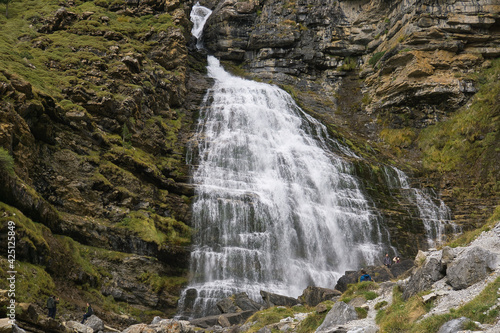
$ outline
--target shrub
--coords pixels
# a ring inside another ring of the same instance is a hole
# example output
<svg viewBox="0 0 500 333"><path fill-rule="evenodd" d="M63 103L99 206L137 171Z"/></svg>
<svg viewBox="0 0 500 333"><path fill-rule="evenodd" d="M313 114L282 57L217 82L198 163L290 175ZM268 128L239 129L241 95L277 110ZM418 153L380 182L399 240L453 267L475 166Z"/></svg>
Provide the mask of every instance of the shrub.
<svg viewBox="0 0 500 333"><path fill-rule="evenodd" d="M14 175L14 160L12 156L4 148L0 147L0 170L6 171L9 175Z"/></svg>

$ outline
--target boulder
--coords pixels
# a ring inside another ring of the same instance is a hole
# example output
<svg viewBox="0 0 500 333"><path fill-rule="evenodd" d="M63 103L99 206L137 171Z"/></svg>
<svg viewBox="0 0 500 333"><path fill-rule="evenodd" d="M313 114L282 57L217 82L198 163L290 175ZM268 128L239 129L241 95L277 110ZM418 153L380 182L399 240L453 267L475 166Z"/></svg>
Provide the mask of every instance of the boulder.
<svg viewBox="0 0 500 333"><path fill-rule="evenodd" d="M94 333L94 330L90 327L88 326L75 321L69 321L65 323L66 328L69 328L72 332L79 333Z"/></svg>
<svg viewBox="0 0 500 333"><path fill-rule="evenodd" d="M191 320L190 323L192 325L203 328L207 328L212 327L217 325L222 326L221 324L228 325L238 325L244 323L251 315L255 313L255 311L244 311L242 312L234 313L218 315L204 317Z"/></svg>
<svg viewBox="0 0 500 333"><path fill-rule="evenodd" d="M15 324L14 324L12 328L12 333L26 333L26 331Z"/></svg>
<svg viewBox="0 0 500 333"><path fill-rule="evenodd" d="M4 318L0 319L0 333L11 333L13 330L13 326L10 321L9 318Z"/></svg>
<svg viewBox="0 0 500 333"><path fill-rule="evenodd" d="M147 326L149 325L145 324L138 324L131 326L121 332L124 333L154 333L158 332L153 328Z"/></svg>
<svg viewBox="0 0 500 333"><path fill-rule="evenodd" d="M467 288L473 284L482 280L492 271L497 267L498 255L487 250L477 247L473 247L467 249L457 256L448 266L446 270L447 278L448 283L456 290Z"/></svg>
<svg viewBox="0 0 500 333"><path fill-rule="evenodd" d="M363 270L372 277L373 281L378 283L392 280L395 277L392 273L387 267L383 266L369 266L363 269ZM346 271L344 275L338 280L336 286L335 284L335 289L344 292L347 290L349 284L353 284L358 282L362 274L360 269L357 271ZM406 264L400 263L403 269L410 264L404 263ZM397 268L394 270L399 273L400 273L399 269Z"/></svg>
<svg viewBox="0 0 500 333"><path fill-rule="evenodd" d="M469 322L470 320L469 318L463 317L459 317L461 318L454 319L447 322L441 326L438 332L439 333L453 333L464 330L465 326L465 324Z"/></svg>
<svg viewBox="0 0 500 333"><path fill-rule="evenodd" d="M337 290L317 287L309 286L304 290L302 295L298 299L300 303L313 307L324 301L329 300L336 296L340 296L342 293Z"/></svg>
<svg viewBox="0 0 500 333"><path fill-rule="evenodd" d="M96 315L92 315L85 321L85 325L92 328L95 332L103 331L104 329L104 324L102 320L98 317Z"/></svg>
<svg viewBox="0 0 500 333"><path fill-rule="evenodd" d="M234 313L244 311L257 311L261 309L262 305L250 299L245 292L233 295L220 301L216 304L219 310L223 313Z"/></svg>
<svg viewBox="0 0 500 333"><path fill-rule="evenodd" d="M402 275L410 270L414 267L414 261L410 259L407 259L403 260L399 263L393 264L390 269L391 274L396 278Z"/></svg>
<svg viewBox="0 0 500 333"><path fill-rule="evenodd" d="M322 324L318 327L316 331L317 333L328 332L334 327L339 325L343 325L350 321L358 319L358 316L355 309L351 306L343 302L337 302L328 313L325 318Z"/></svg>
<svg viewBox="0 0 500 333"><path fill-rule="evenodd" d="M280 306L284 306L291 307L300 303L297 299L290 297L276 294L267 292L261 290L260 293L266 305L266 307Z"/></svg>
<svg viewBox="0 0 500 333"><path fill-rule="evenodd" d="M430 258L419 268L416 271L410 278L404 287L403 296L405 300L418 293L425 290L430 289L433 283L443 278L444 276L444 271L443 267L441 263L438 259L434 258Z"/></svg>

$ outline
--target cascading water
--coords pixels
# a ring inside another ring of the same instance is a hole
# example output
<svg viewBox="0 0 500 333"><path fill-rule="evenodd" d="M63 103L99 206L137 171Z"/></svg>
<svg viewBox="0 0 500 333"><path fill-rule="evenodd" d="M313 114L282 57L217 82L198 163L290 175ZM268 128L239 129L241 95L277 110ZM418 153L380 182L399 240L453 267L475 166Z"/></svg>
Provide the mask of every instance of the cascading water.
<svg viewBox="0 0 500 333"><path fill-rule="evenodd" d="M259 299L259 291L263 290L296 297L309 285L314 285L333 288L338 278L347 270L374 263L390 245L389 235L362 192L351 165L341 157L354 154L327 136L324 126L303 112L286 92L274 86L234 77L223 70L216 58L209 56L208 75L216 81L207 94L201 113L198 128L197 167L194 171L193 180L196 185L196 196L193 203L194 247L191 257L191 281L180 302L181 312L197 317L211 314L217 301L238 292L245 292L255 300ZM197 7L191 15L197 15Z"/></svg>
<svg viewBox="0 0 500 333"><path fill-rule="evenodd" d="M287 93L274 86L242 79L226 73L216 58L208 56L208 75L214 79L214 85L207 93L201 109L195 145L192 149L193 181L196 186L196 194L193 204L193 223L195 230L190 265L191 279L179 302L180 317L199 317L217 313L216 302L235 293L244 292L257 302L261 290L297 297L309 285L333 288L337 280L346 270L359 268L364 265L379 264L384 252L398 253L390 244L390 238L384 222L371 202L365 196L350 164L345 157L358 158L354 153L328 136L324 126L301 110ZM406 190L412 194L410 199L417 207L428 234L429 246L434 245L433 240L441 238L443 231L442 223L449 220L449 212L443 202L439 207L422 191L410 188L405 174L389 166L386 170L387 182L394 190ZM190 14L194 25L192 32L201 48L200 38L204 23L212 11L196 4Z"/></svg>
<svg viewBox="0 0 500 333"><path fill-rule="evenodd" d="M384 171L389 188L402 190L409 201L415 205L418 210L419 216L423 223L426 233L428 247L432 248L441 243L444 239L446 227L450 225L454 233L459 232L458 228L451 221L451 214L449 209L442 200L433 199L431 196L420 189L411 187L408 178L405 173L398 169L393 167L386 167ZM435 204L436 200L439 204Z"/></svg>

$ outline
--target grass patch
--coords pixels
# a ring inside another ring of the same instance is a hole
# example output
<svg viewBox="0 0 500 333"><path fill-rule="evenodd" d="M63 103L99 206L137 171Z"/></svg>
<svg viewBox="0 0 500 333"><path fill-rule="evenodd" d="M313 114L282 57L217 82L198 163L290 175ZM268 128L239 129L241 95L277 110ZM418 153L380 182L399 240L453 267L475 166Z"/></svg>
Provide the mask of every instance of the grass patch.
<svg viewBox="0 0 500 333"><path fill-rule="evenodd" d="M414 333L427 332L437 332L444 323L450 320L462 317L466 317L474 321L480 322L484 324L492 324L496 321L499 314L499 310L495 305L500 297L498 290L500 287L500 278L497 278L494 282L490 283L479 295L470 302L457 309L450 309L450 313L427 318L414 325L408 332ZM475 324L472 322L468 324L467 329L474 329Z"/></svg>
<svg viewBox="0 0 500 333"><path fill-rule="evenodd" d="M416 138L416 134L414 129L406 127L408 128L396 129L391 129L387 128L383 129L380 133L380 137L395 151L398 156L401 156L403 152L403 149L408 148Z"/></svg>
<svg viewBox="0 0 500 333"><path fill-rule="evenodd" d="M483 176L487 182L492 182L492 190L498 193L500 186L496 178L498 170L495 157L497 153L500 136L500 104L498 100L500 92L500 81L498 77L500 73L500 59L491 60L492 66L472 76L478 85L478 91L468 104L457 111L447 120L428 127L420 132L419 146L423 153L423 162L425 167L442 172L459 170L468 174L470 169L476 175L480 168L485 173ZM478 164L482 167L477 168Z"/></svg>
<svg viewBox="0 0 500 333"><path fill-rule="evenodd" d="M374 67L382 57L385 53L385 51L381 51L383 52L378 52L374 53L372 57L369 59L368 63L372 66Z"/></svg>
<svg viewBox="0 0 500 333"><path fill-rule="evenodd" d="M376 316L376 322L380 327L380 332L409 332L414 322L424 314L426 313L426 309L421 297L417 295L411 298L405 303L402 298L402 293L397 285L393 290L393 301L391 305L385 309L379 310Z"/></svg>
<svg viewBox="0 0 500 333"><path fill-rule="evenodd" d="M291 308L281 307L271 307L273 308L266 309L258 312L251 316L246 322L256 322L255 325L251 326L248 331L249 333L256 332L265 326L271 324L279 322L280 320L288 317L293 316L294 312Z"/></svg>
<svg viewBox="0 0 500 333"><path fill-rule="evenodd" d="M55 289L55 285L51 276L41 266L35 265L17 260L15 264L16 276L16 303L33 303L45 298L54 293ZM6 259L2 257L0 260L0 275L4 277L8 276L7 272L9 265ZM3 277L0 281L0 289L9 289L7 280Z"/></svg>
<svg viewBox="0 0 500 333"><path fill-rule="evenodd" d="M367 309L360 307L356 307L355 310L358 316L358 319L363 319L367 317L368 311Z"/></svg>
<svg viewBox="0 0 500 333"><path fill-rule="evenodd" d="M344 292L340 300L347 303L354 298L360 296L366 299L366 300L370 300L375 299L379 295L373 291L379 288L378 284L372 281L364 281L362 282L348 285L348 289Z"/></svg>

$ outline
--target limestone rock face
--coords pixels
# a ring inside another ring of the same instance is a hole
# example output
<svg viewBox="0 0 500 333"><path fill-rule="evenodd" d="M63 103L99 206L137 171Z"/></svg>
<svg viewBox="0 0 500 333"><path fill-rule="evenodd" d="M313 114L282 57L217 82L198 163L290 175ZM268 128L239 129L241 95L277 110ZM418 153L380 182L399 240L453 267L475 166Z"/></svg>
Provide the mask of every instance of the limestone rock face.
<svg viewBox="0 0 500 333"><path fill-rule="evenodd" d="M329 332L329 330L336 326L345 324L350 321L358 319L358 315L353 307L343 302L336 302L332 308L328 313L325 318L323 322L317 329L315 332L320 333L325 332Z"/></svg>
<svg viewBox="0 0 500 333"><path fill-rule="evenodd" d="M496 254L484 249L477 247L473 247L466 250L456 257L454 261L449 264L446 270L447 281L456 290L467 288L473 284L482 280L492 271L497 268L498 262L497 254Z"/></svg>
<svg viewBox="0 0 500 333"><path fill-rule="evenodd" d="M403 294L403 298L406 299L420 292L431 288L432 284L445 276L445 269L442 264L441 261L435 258L429 258L422 266L417 269L406 284Z"/></svg>

